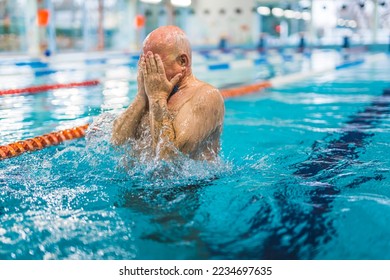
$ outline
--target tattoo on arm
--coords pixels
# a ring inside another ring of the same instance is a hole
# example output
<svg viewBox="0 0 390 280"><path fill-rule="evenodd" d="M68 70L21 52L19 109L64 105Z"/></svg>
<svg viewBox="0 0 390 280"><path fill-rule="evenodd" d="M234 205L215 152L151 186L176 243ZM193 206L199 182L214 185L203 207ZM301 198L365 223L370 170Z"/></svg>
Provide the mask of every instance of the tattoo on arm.
<svg viewBox="0 0 390 280"><path fill-rule="evenodd" d="M150 121L152 138L153 148L156 156L163 159L167 159L174 154L174 148L173 144L175 139L175 133L173 125L173 120L171 115L168 109L166 100L157 100L150 103Z"/></svg>

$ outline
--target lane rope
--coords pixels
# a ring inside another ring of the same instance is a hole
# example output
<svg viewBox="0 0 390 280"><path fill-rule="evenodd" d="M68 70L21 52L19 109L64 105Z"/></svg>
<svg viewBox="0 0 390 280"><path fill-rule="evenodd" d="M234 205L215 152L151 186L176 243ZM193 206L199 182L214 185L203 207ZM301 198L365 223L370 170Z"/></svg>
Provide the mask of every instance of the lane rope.
<svg viewBox="0 0 390 280"><path fill-rule="evenodd" d="M220 90L221 93L224 98L228 98L233 97L244 95L260 91L264 89L272 86L272 84L268 81L265 81L257 83L233 88Z"/></svg>
<svg viewBox="0 0 390 280"><path fill-rule="evenodd" d="M66 88L89 86L94 86L100 84L100 80L86 80L88 81L57 84L45 85L33 86L24 88L16 89L12 89L0 90L0 96L3 95L23 94L24 93L35 93L42 92L50 90Z"/></svg>
<svg viewBox="0 0 390 280"><path fill-rule="evenodd" d="M33 151L40 150L44 148L52 146L57 145L65 141L84 137L89 124L84 125L80 126L55 132L53 132L25 140L20 141L9 144L8 145L0 146L0 160L1 160L21 155L21 154L29 151Z"/></svg>

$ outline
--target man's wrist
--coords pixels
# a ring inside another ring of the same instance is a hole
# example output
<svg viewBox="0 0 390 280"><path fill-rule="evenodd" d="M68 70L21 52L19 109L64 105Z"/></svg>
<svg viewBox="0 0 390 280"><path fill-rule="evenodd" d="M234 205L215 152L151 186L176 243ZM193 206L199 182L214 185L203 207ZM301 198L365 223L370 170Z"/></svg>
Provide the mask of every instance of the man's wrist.
<svg viewBox="0 0 390 280"><path fill-rule="evenodd" d="M158 107L166 107L167 105L167 100L164 98L149 98L149 105L151 108Z"/></svg>
<svg viewBox="0 0 390 280"><path fill-rule="evenodd" d="M142 105L146 106L148 100L146 99L148 99L146 95L146 94L139 92L138 92L135 99L136 99L136 101Z"/></svg>
<svg viewBox="0 0 390 280"><path fill-rule="evenodd" d="M155 120L159 121L163 121L165 115L166 116L168 113L168 109L167 100L164 98L156 98L150 99L149 97L149 109L150 113L154 116Z"/></svg>
<svg viewBox="0 0 390 280"><path fill-rule="evenodd" d="M168 94L164 93L166 92L160 92L162 93L158 93L151 95L153 96L148 96L149 99L151 103L159 103L164 102L166 103L168 98Z"/></svg>

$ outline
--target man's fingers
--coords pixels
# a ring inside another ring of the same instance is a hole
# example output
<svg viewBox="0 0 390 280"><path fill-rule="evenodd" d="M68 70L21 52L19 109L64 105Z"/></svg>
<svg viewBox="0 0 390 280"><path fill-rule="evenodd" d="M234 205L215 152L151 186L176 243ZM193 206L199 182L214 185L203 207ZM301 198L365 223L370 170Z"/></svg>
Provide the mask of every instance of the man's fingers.
<svg viewBox="0 0 390 280"><path fill-rule="evenodd" d="M148 54L148 57L150 68L149 70L152 71L149 73L157 73L157 67L155 59L155 55L151 53L152 54Z"/></svg>
<svg viewBox="0 0 390 280"><path fill-rule="evenodd" d="M141 54L139 59L138 62L138 66L140 66L142 61L143 61L144 57L144 56L145 55Z"/></svg>
<svg viewBox="0 0 390 280"><path fill-rule="evenodd" d="M143 70L144 66L143 68L142 63L139 67L138 73L138 77L142 80L143 80L144 72L144 68Z"/></svg>
<svg viewBox="0 0 390 280"><path fill-rule="evenodd" d="M143 57L140 63L140 69L143 75L146 75L147 73L147 67L146 62L144 57Z"/></svg>
<svg viewBox="0 0 390 280"><path fill-rule="evenodd" d="M155 58L157 65L157 72L160 74L164 74L165 76L165 71L163 63L160 56L157 54L156 53Z"/></svg>
<svg viewBox="0 0 390 280"><path fill-rule="evenodd" d="M152 53L150 52L148 52L145 56L145 61L146 69L147 73L151 73L152 71L151 67L150 60L149 58Z"/></svg>
<svg viewBox="0 0 390 280"><path fill-rule="evenodd" d="M178 74L171 79L171 81L170 81L173 86L175 86L178 82L182 76L182 73L180 73Z"/></svg>
<svg viewBox="0 0 390 280"><path fill-rule="evenodd" d="M144 59L143 60L143 55L141 55L138 62L138 72L141 73L142 71L142 63Z"/></svg>

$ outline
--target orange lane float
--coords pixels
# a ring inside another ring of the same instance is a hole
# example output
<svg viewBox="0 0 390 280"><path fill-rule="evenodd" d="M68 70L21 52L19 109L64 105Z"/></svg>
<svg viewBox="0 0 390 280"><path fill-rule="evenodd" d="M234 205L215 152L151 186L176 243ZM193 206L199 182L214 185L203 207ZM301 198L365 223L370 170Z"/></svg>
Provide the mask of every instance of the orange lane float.
<svg viewBox="0 0 390 280"><path fill-rule="evenodd" d="M89 81L77 82L63 84L41 85L28 87L26 88L14 89L0 90L0 96L3 95L7 95L18 94L29 93L27 94L42 92L50 90L65 88L79 87L86 86L94 86L100 84L99 80L87 80Z"/></svg>
<svg viewBox="0 0 390 280"><path fill-rule="evenodd" d="M242 86L235 88L225 89L221 90L221 93L224 98L234 97L256 92L266 88L271 87L271 83L267 81L263 81L265 82L261 82L253 84Z"/></svg>
<svg viewBox="0 0 390 280"><path fill-rule="evenodd" d="M4 146L0 146L0 160L9 158L17 156L25 152L39 150L50 146L57 145L65 141L84 137L89 124L84 125L56 132L49 133L44 135L29 139L9 144Z"/></svg>

